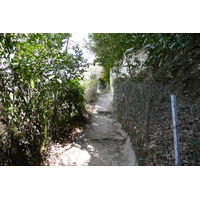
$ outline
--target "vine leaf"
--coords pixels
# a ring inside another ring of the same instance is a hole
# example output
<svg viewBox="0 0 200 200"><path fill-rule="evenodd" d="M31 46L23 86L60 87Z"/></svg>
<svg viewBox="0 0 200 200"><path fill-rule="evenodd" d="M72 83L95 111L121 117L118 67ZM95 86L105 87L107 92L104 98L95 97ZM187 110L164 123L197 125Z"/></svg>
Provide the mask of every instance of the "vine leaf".
<svg viewBox="0 0 200 200"><path fill-rule="evenodd" d="M32 79L30 79L30 82L31 88L34 88L34 80Z"/></svg>

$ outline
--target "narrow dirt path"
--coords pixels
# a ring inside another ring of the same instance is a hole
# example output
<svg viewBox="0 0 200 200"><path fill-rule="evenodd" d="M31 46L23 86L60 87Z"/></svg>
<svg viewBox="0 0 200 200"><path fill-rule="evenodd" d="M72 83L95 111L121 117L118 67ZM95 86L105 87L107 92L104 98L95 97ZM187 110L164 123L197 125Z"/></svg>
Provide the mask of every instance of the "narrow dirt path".
<svg viewBox="0 0 200 200"><path fill-rule="evenodd" d="M87 125L86 129L85 129L83 134L77 138L76 142L72 144L64 145L56 144L50 147L50 153L47 159L49 165L54 166L133 166L137 165L136 157L129 138L127 134L121 129L121 125L112 117L112 98L111 93L100 95L100 96L95 106L95 108L91 118L91 123Z"/></svg>

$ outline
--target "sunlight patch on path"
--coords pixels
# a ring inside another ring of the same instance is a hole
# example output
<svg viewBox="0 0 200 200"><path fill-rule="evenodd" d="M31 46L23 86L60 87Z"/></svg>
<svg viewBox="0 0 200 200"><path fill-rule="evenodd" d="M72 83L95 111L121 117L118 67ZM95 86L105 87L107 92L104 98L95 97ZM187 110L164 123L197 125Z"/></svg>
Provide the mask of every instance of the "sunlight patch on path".
<svg viewBox="0 0 200 200"><path fill-rule="evenodd" d="M50 156L48 159L49 162L51 166L87 166L90 161L91 156L87 150L81 148L81 145L77 144L72 145L74 146L69 145L62 147L52 148L50 152ZM92 147L90 146L89 148L91 149Z"/></svg>
<svg viewBox="0 0 200 200"><path fill-rule="evenodd" d="M48 160L49 166L137 166L138 164L135 154L134 150L132 148L132 144L129 137L126 132L122 130L121 124L116 121L112 116L112 97L110 93L106 94L102 94L96 103L95 107L95 111L92 115L90 121L91 123L87 125L83 133L77 137L75 142L72 144L66 144L63 146L60 144L54 144L51 146L50 153Z"/></svg>

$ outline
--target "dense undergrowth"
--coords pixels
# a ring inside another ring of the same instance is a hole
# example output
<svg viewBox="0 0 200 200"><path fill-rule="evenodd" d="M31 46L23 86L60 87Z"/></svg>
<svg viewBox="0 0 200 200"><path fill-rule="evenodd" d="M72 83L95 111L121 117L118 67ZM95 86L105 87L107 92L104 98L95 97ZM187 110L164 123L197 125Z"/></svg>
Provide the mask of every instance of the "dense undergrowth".
<svg viewBox="0 0 200 200"><path fill-rule="evenodd" d="M173 133L172 120L170 96L171 92L169 87L153 82L149 86L149 83L139 83L131 81L115 82L115 90L114 101L115 113L123 128L129 135L132 141L140 165L174 165L174 152ZM178 94L177 96L178 122L179 137L181 154L181 159L182 165L200 165L199 157L200 153L198 146L200 145L199 129L200 119L200 108L199 104L194 104L192 102L186 102L180 99Z"/></svg>
<svg viewBox="0 0 200 200"><path fill-rule="evenodd" d="M48 144L51 140L56 141L63 134L67 132L74 120L82 117L85 111L84 89L79 83L87 64L83 58L82 53L78 46L68 46L68 42L71 35L67 33L65 34L36 34L0 33L0 54L1 58L0 73L0 119L0 165L41 165Z"/></svg>
<svg viewBox="0 0 200 200"><path fill-rule="evenodd" d="M170 94L176 93L177 97L178 119L179 138L180 142L181 160L182 165L200 165L200 153L199 149L200 141L200 131L199 127L200 121L200 95L199 91L200 79L199 81L200 74L199 65L200 61L199 52L199 40L194 40L197 42L192 44L175 58L168 60L163 64L163 68L157 70L154 74L144 71L133 78L128 80L124 80L124 86L122 90L118 87L122 86L122 79L116 86L116 95L123 97L120 99L115 99L117 113L120 121L125 129L129 134L132 140L140 165L174 165L174 150L172 124L171 111ZM131 83L137 85L139 92L135 91L132 96L129 86ZM128 99L129 114L125 113L125 107L127 106L124 99ZM148 139L145 138L147 130L148 128ZM142 107L137 110L137 105ZM122 107L118 107L120 103Z"/></svg>

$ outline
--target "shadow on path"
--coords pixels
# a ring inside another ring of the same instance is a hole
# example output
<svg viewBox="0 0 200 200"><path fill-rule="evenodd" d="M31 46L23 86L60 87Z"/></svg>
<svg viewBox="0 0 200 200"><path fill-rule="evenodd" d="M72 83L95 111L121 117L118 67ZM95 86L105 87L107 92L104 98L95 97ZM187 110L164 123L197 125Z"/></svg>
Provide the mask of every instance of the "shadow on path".
<svg viewBox="0 0 200 200"><path fill-rule="evenodd" d="M132 145L128 136L121 128L121 125L113 119L112 114L112 97L110 93L100 96L95 106L95 108L91 118L91 123L87 125L87 126L82 135L78 137L76 141L72 144L64 145L58 144L52 145L50 150L50 154L48 158L49 165L54 166L134 166L138 164L136 159L134 150L132 149Z"/></svg>

